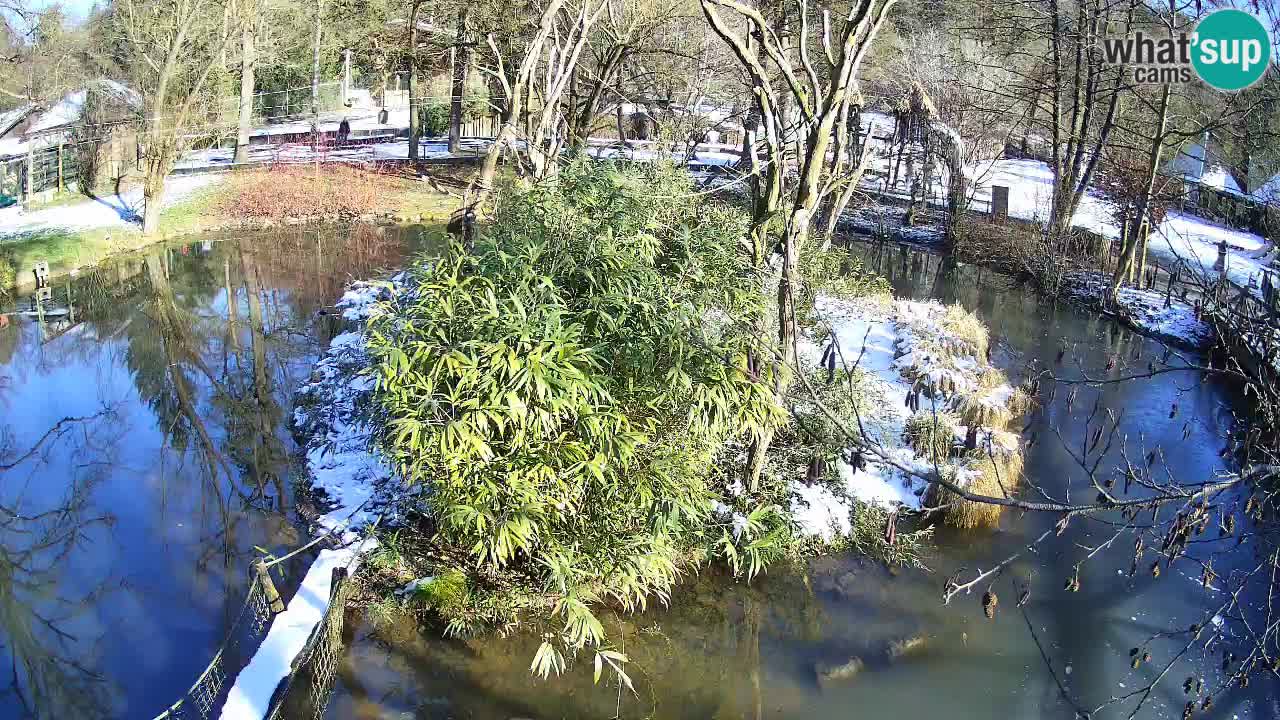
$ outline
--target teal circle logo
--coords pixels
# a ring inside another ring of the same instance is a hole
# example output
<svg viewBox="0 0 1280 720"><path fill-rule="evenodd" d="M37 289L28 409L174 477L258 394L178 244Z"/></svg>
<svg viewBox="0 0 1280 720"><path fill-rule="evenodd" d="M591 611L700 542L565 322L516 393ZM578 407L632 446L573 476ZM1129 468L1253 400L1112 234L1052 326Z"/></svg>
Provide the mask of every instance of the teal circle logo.
<svg viewBox="0 0 1280 720"><path fill-rule="evenodd" d="M1271 61L1271 41L1266 28L1256 16L1240 10L1223 9L1211 13L1201 20L1193 37L1192 64L1199 77L1210 86L1223 91L1237 91L1247 88L1261 79Z"/></svg>

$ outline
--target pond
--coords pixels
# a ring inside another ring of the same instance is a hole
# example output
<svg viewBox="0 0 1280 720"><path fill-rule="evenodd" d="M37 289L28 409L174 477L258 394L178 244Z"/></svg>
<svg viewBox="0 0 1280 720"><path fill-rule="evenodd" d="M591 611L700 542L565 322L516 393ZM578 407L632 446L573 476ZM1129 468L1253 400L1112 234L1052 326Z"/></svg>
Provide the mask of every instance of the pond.
<svg viewBox="0 0 1280 720"><path fill-rule="evenodd" d="M0 304L0 666L0 718L152 718L178 699L210 661L243 605L250 563L263 551L281 554L305 542L307 507L293 493L299 467L288 424L293 394L339 327L328 311L350 279L376 277L425 244L423 228L355 228L308 228L173 244L118 258L77 277L55 280L45 298L27 294ZM305 553L282 565L281 588L287 598L312 559ZM233 676L254 647L233 645L224 666Z"/></svg>
<svg viewBox="0 0 1280 720"><path fill-rule="evenodd" d="M1224 593L1203 588L1195 560L1181 560L1157 579L1147 570L1153 554L1132 577L1133 536L1117 537L1119 515L1079 519L1025 551L1027 544L1054 528L1056 516L1008 511L997 532L939 533L929 572L892 572L849 555L816 559L797 567L776 567L747 585L712 570L687 578L669 607L606 620L608 634L629 657L635 693L608 679L594 685L588 657L560 677L541 682L528 674L537 636L451 640L402 618L351 617L347 625L348 648L327 718L844 718L1071 718L1121 697L1094 717L1129 717L1150 684L1187 643L1190 624L1213 625ZM1157 448L1156 475L1174 474L1183 482L1208 479L1227 468L1220 452L1232 425L1232 393L1191 373L1174 372L1099 388L1041 385L1040 408L1027 419L1027 476L1051 495L1092 502L1095 492L1075 457L1099 426L1088 417L1115 413L1131 460ZM957 302L977 313L992 330L994 362L1020 377L1032 366L1068 378L1116 376L1145 370L1148 362L1180 364L1183 358L1109 320L1069 305L1047 301L989 271L946 263L935 255L888 245L856 244L849 250L888 278L897 295ZM1230 637L1193 644L1143 703L1139 717L1179 718L1184 710L1183 678L1194 674L1219 693L1210 717L1270 718L1280 716L1274 678L1262 678L1241 690L1221 670L1221 651ZM994 622L984 617L980 599L987 584L942 605L943 580L962 568L968 576L1021 551L1022 555L991 586L1003 600ZM1249 542L1214 560L1219 577L1255 561ZM819 683L815 667L852 663L861 670L847 682ZM1204 558L1236 542L1212 531L1190 554ZM1124 460L1118 445L1103 456L1098 477L1109 477ZM1079 567L1079 591L1064 591L1064 583L1095 549L1097 554ZM1131 668L1131 647L1150 652L1153 660ZM1024 609L1014 601L1025 586L1032 592ZM1225 634L1240 632L1228 618Z"/></svg>

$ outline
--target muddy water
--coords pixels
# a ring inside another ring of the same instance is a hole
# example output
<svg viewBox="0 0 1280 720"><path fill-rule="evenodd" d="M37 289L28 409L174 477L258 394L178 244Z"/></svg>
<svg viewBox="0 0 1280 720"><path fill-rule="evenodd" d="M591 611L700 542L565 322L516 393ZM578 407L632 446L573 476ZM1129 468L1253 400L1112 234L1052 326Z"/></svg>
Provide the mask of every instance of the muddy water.
<svg viewBox="0 0 1280 720"><path fill-rule="evenodd" d="M26 294L0 303L0 668L0 718L152 718L181 695L208 663L243 602L248 564L262 549L280 554L307 539L293 491L295 447L287 425L292 396L337 327L325 312L351 278L366 278L402 264L407 253L423 244L421 231L358 228L295 231L239 237L223 237L161 247L121 258L77 277L55 281L46 298ZM302 556L283 566L283 591L290 594L311 558ZM225 661L234 673L252 648L235 647Z"/></svg>
<svg viewBox="0 0 1280 720"><path fill-rule="evenodd" d="M547 683L530 678L528 667L538 639L529 637L456 642L401 622L357 618L348 625L349 649L327 717L336 718L913 718L1072 718L1078 707L1090 710L1147 686L1185 642L1187 636L1151 637L1208 621L1224 597L1199 586L1199 567L1183 561L1157 579L1144 572L1129 578L1133 538L1127 535L1080 567L1081 589L1073 593L1062 589L1079 561L1115 534L1115 517L1076 521L1017 560L992 586L1003 602L995 622L984 618L979 599L986 585L944 607L939 600L943 579L958 569L989 568L1053 526L1053 517L1007 512L997 532L940 534L930 573L907 571L895 575L850 555L818 559L801 567L775 568L748 586L710 571L688 580L671 607L608 622L610 635L630 657L635 693L606 682L594 686L588 661ZM889 278L898 295L960 303L983 317L995 341L994 361L1018 375L1032 362L1066 377L1118 375L1146 368L1148 361L1180 362L1160 346L1089 312L1039 299L986 270L944 265L937 256L866 244L851 250ZM1083 388L1069 405L1066 390L1042 392L1041 409L1028 419L1027 473L1047 494L1093 500L1084 472L1072 456L1097 425L1084 425L1094 404L1117 415L1132 458L1159 446L1164 465L1182 480L1205 479L1225 467L1219 455L1232 415L1224 389L1174 373L1097 390ZM1179 718L1183 709L1182 679L1196 673L1215 689L1223 679L1217 642L1186 654L1143 704L1139 717ZM1246 690L1227 690L1208 717L1277 717L1275 681L1260 678ZM865 667L851 681L821 686L814 671L818 663L843 664L857 657ZM1219 575L1253 561L1249 545L1215 562ZM1140 695L1103 708L1095 717L1128 717ZM1129 648L1148 648L1154 662L1131 669ZM1100 478L1109 475L1123 458L1116 448L1099 465ZM916 640L911 652L891 660L891 643ZM1023 613L1014 606L1019 591L1028 582L1032 593ZM1210 540L1192 551L1199 555L1223 546Z"/></svg>

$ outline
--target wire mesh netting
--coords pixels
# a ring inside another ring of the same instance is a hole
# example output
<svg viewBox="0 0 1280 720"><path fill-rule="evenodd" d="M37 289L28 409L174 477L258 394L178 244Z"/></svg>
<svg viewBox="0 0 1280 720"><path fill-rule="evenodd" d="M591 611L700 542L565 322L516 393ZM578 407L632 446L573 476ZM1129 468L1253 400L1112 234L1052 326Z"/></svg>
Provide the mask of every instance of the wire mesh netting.
<svg viewBox="0 0 1280 720"><path fill-rule="evenodd" d="M303 87L260 93L254 96L253 117L267 121L275 121L287 118L309 115L312 111L312 86ZM321 113L336 111L343 107L342 84L334 81L320 84L316 98L316 111Z"/></svg>
<svg viewBox="0 0 1280 720"><path fill-rule="evenodd" d="M32 152L30 155L6 161L0 165L0 194L15 196L38 193L48 190L58 190L65 189L77 180L79 172L77 164L77 154L65 148L52 146Z"/></svg>
<svg viewBox="0 0 1280 720"><path fill-rule="evenodd" d="M267 716L268 720L321 720L335 684L338 669L343 653L343 627L346 603L350 592L350 582L345 568L335 568L331 587L330 602L324 616L316 627L306 645L294 662L294 670L287 679L282 691L277 693L276 701Z"/></svg>
<svg viewBox="0 0 1280 720"><path fill-rule="evenodd" d="M343 653L343 625L346 605L351 589L347 568L334 568L328 608L301 651L293 661L291 673L274 695L264 720L319 720L323 715L336 680L337 672ZM271 608L271 589L266 588L260 578L254 577L249 586L248 594L223 644L194 683L180 698L158 715L153 720L207 720L216 714L230 689L229 682L248 662L265 636L275 614Z"/></svg>
<svg viewBox="0 0 1280 720"><path fill-rule="evenodd" d="M248 593L223 644L202 673L186 693L163 712L156 716L154 720L206 720L214 714L225 692L228 677L240 668L228 668L228 663L233 657L241 665L251 656L263 637L273 615L261 584L256 577L250 583Z"/></svg>

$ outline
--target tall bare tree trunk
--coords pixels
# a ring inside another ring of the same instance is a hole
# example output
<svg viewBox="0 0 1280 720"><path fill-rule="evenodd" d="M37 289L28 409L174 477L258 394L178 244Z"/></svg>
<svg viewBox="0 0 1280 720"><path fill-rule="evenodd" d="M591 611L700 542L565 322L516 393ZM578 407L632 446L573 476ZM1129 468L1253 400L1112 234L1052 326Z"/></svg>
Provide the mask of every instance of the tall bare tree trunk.
<svg viewBox="0 0 1280 720"><path fill-rule="evenodd" d="M248 157L255 85L255 41L257 17L256 8L250 1L249 17L243 19L241 38L242 47L240 89L240 101L237 139L233 161L238 164L248 162Z"/></svg>
<svg viewBox="0 0 1280 720"><path fill-rule="evenodd" d="M472 183L468 203L473 207L482 203L492 191L498 163L505 145L515 139L518 128L517 124L524 113L523 107L529 82L542 54L542 48L553 28L556 16L565 0L551 0L543 12L538 31L528 46L513 83L504 77L500 78L506 98L499 129L493 142L486 153L481 169ZM501 55L491 34L486 40L496 55Z"/></svg>
<svg viewBox="0 0 1280 720"><path fill-rule="evenodd" d="M450 123L449 132L448 147L449 153L456 153L460 150L461 129L465 105L465 96L470 60L470 49L467 39L467 23L468 7L464 5L458 10L452 74Z"/></svg>
<svg viewBox="0 0 1280 720"><path fill-rule="evenodd" d="M322 37L322 0L317 0L315 11L315 25L313 51L313 59L311 97L311 114L314 122L318 119L319 109L321 43Z"/></svg>
<svg viewBox="0 0 1280 720"><path fill-rule="evenodd" d="M144 178L144 201L143 234L148 237L154 237L158 231L164 192L165 170L161 168L153 168L149 162Z"/></svg>
<svg viewBox="0 0 1280 720"><path fill-rule="evenodd" d="M411 5L409 20L407 53L409 60L408 89L409 133L408 156L409 160L416 161L419 156L419 146L421 135L420 110L417 104L418 80L418 65L416 52L418 33L418 17L421 4L420 0L416 0Z"/></svg>
<svg viewBox="0 0 1280 720"><path fill-rule="evenodd" d="M1140 243L1145 247L1145 229L1148 225L1148 214L1161 159L1170 103L1171 87L1168 83L1162 89L1157 121L1149 147L1149 159L1145 173L1143 190L1135 206L1134 215L1127 224L1130 229L1130 237L1125 238L1121 258L1112 277L1108 299L1113 303L1117 300L1119 289L1125 278L1131 273Z"/></svg>

